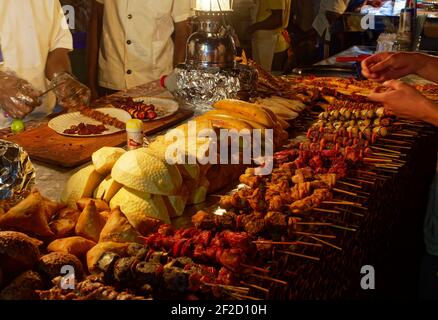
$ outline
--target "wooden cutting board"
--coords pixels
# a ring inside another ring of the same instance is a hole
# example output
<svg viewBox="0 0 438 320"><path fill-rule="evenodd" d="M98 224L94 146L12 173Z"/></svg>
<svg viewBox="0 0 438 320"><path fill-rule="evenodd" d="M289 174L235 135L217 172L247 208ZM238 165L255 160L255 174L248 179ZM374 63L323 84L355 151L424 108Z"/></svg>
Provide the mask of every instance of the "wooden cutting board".
<svg viewBox="0 0 438 320"><path fill-rule="evenodd" d="M39 161L66 168L72 168L81 165L90 161L93 153L104 146L117 147L126 145L126 132L123 132L107 136L86 138L82 137L69 137L58 134L46 125L43 126L23 132L23 133L5 138L5 139L18 144L29 154L30 158ZM176 114L159 120L144 123L145 134L150 135L154 134L192 117L193 111L185 107L181 107Z"/></svg>

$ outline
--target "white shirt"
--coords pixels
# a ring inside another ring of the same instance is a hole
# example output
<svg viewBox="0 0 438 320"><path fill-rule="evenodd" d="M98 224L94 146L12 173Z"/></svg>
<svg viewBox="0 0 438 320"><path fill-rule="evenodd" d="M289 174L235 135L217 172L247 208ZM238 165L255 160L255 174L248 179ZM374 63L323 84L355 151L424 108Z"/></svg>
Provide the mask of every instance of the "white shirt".
<svg viewBox="0 0 438 320"><path fill-rule="evenodd" d="M321 37L325 34L325 40L330 41L330 33L329 31L330 25L326 17L326 12L328 11L340 14L344 14L349 4L350 0L321 0L319 12L313 23L313 27L318 33Z"/></svg>
<svg viewBox="0 0 438 320"><path fill-rule="evenodd" d="M162 75L169 74L173 69L173 62L174 46L171 36L174 31L174 24L188 19L191 15L191 0L96 0L104 5L103 28L101 46L99 56L99 86L115 90L120 90L129 88L159 79Z"/></svg>
<svg viewBox="0 0 438 320"><path fill-rule="evenodd" d="M3 55L4 64L0 66L1 70L12 70L20 77L28 81L36 88L42 91L46 90L48 82L45 76L46 61L49 53L58 48L64 48L72 50L73 45L72 40L72 36L69 30L60 4L58 0L0 0L0 44ZM43 104L30 115L26 119L37 116L44 116L48 114L52 111L55 101L53 95L51 99L46 99ZM7 126L10 119L6 119L0 111L0 128Z"/></svg>

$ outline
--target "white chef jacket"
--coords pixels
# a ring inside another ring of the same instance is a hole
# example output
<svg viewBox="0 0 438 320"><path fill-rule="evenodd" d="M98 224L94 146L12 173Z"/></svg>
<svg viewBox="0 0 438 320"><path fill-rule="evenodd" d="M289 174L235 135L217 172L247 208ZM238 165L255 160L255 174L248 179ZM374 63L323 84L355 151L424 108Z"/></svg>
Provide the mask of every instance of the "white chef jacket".
<svg viewBox="0 0 438 320"><path fill-rule="evenodd" d="M174 31L174 23L185 21L191 16L191 0L96 0L104 5L103 28L101 46L99 56L99 67L98 80L100 86L115 90L121 90L129 88L159 79L162 75L169 74L173 69L173 62L174 46L171 36Z"/></svg>
<svg viewBox="0 0 438 320"><path fill-rule="evenodd" d="M344 14L348 7L350 0L321 0L319 12L313 23L313 27L318 33L321 37L325 35L325 40L328 41L330 40L331 36L329 31L330 25L326 17L326 12L328 11L341 14Z"/></svg>
<svg viewBox="0 0 438 320"><path fill-rule="evenodd" d="M20 77L28 81L36 88L42 91L46 90L48 82L45 76L46 61L49 53L58 48L63 48L72 50L73 46L71 33L67 25L59 0L0 0L0 45L3 55L4 62L0 67L2 71L8 70L12 70ZM47 115L51 112L55 103L55 99L53 95L51 98L46 98L41 106L39 107L30 115L26 119ZM3 112L0 112L0 128L6 127L11 120L4 117Z"/></svg>

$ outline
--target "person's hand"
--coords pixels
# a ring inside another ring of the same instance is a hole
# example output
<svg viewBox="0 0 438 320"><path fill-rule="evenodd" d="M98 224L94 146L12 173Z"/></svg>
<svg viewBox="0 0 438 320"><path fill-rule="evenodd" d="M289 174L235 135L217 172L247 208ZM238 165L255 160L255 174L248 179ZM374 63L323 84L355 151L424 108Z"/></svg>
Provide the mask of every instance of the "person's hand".
<svg viewBox="0 0 438 320"><path fill-rule="evenodd" d="M404 76L415 73L420 67L419 62L415 53L400 53L382 52L365 59L362 63L362 72L365 77L373 81L382 82L393 79L398 79Z"/></svg>
<svg viewBox="0 0 438 320"><path fill-rule="evenodd" d="M99 99L99 92L97 86L93 85L91 85L90 87L89 85L90 91L90 101L94 101L98 99Z"/></svg>
<svg viewBox="0 0 438 320"><path fill-rule="evenodd" d="M89 88L80 82L74 77L70 73L64 72L55 75L50 85L52 87L57 87L54 91L57 97L59 104L64 107L68 109L74 109L80 106L86 106L90 103L91 92Z"/></svg>
<svg viewBox="0 0 438 320"><path fill-rule="evenodd" d="M30 83L12 73L4 72L0 72L0 106L7 115L8 116L17 119L22 119L27 115L32 112L35 108L41 104L41 102L39 98L40 92L33 87Z"/></svg>
<svg viewBox="0 0 438 320"><path fill-rule="evenodd" d="M382 103L387 111L389 111L399 117L409 119L427 121L431 111L430 109L431 101L426 98L418 91L413 87L399 80L391 80L382 84L391 90L381 93L374 93L368 96L369 99L373 101Z"/></svg>

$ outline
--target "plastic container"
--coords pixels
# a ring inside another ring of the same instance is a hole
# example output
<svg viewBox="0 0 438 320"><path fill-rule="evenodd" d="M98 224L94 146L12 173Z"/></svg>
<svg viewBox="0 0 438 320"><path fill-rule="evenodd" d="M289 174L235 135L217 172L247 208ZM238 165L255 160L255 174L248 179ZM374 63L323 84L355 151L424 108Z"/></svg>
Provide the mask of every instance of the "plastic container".
<svg viewBox="0 0 438 320"><path fill-rule="evenodd" d="M143 128L143 123L141 120L137 119L131 119L126 123L127 141L127 149L130 150L134 150L143 147L143 141L144 137Z"/></svg>

